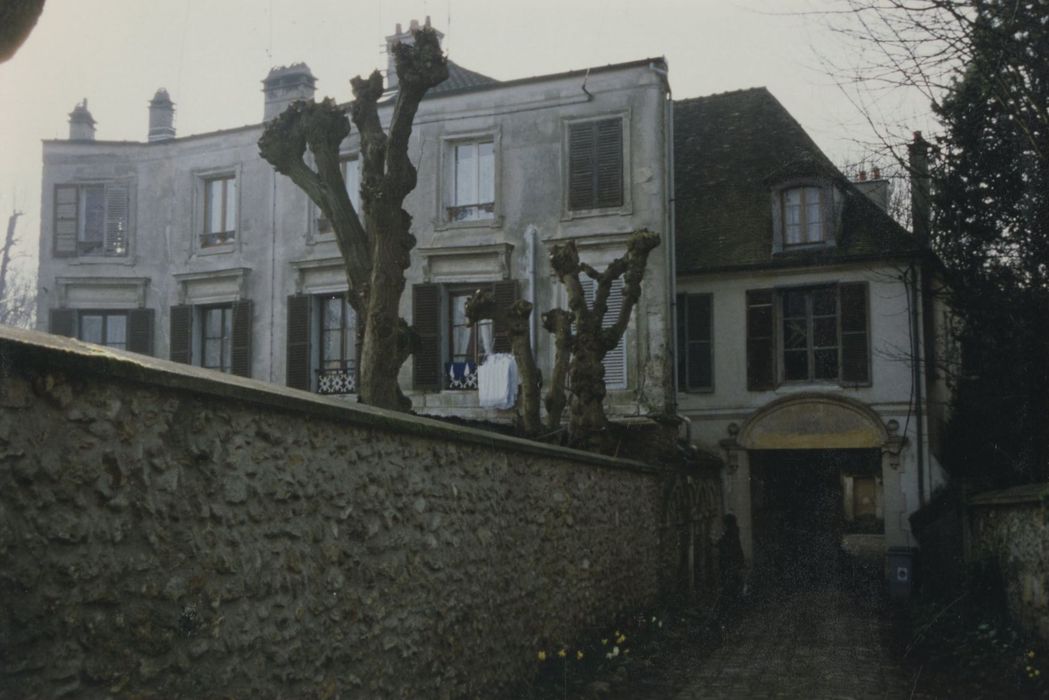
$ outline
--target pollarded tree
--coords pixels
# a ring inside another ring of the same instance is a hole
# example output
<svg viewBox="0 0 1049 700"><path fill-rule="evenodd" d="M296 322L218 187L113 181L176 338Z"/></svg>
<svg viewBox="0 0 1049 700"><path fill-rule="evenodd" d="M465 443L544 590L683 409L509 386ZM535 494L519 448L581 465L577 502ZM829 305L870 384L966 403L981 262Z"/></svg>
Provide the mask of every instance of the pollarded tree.
<svg viewBox="0 0 1049 700"><path fill-rule="evenodd" d="M565 409L569 409L567 428L572 444L597 442L609 426L603 403L606 396L604 358L619 342L625 332L634 307L640 298L642 282L649 254L661 242L658 233L640 229L632 235L625 254L600 271L581 261L574 241L554 246L550 255L551 266L567 293L569 310L554 308L542 315L543 327L554 336L555 358L544 401L547 414L546 429L551 432L560 429ZM528 318L533 308L528 302L518 301L508 309L498 308L490 292L478 291L467 304L467 316L472 324L485 319L493 319L508 328L522 386L521 407L523 432L534 436L541 430L539 376L529 340ZM609 327L602 326L613 281L623 278L622 303L617 317ZM595 282L593 304L587 304L581 275Z"/></svg>
<svg viewBox="0 0 1049 700"><path fill-rule="evenodd" d="M393 46L398 86L388 134L382 128L377 105L384 92L382 75L376 70L366 79L359 76L351 81L354 97L348 109L361 139L361 211L353 209L340 168L339 147L352 129L345 113L333 100L295 102L266 128L259 142L261 156L304 191L331 222L344 264L349 285L348 300L359 318L360 348L358 391L361 402L389 409L410 410L411 402L400 390L397 380L399 369L412 351L414 333L398 312L415 238L410 231L411 217L402 207L405 198L416 186L417 171L407 155L414 117L425 93L448 77L447 63L435 31L427 27L413 32L414 41ZM309 147L316 169L306 163L305 154Z"/></svg>

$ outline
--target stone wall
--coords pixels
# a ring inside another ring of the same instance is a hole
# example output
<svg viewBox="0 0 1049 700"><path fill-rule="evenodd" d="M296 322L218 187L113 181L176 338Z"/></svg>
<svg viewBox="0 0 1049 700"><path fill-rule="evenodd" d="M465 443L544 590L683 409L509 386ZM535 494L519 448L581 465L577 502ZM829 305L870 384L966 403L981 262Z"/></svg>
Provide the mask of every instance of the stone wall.
<svg viewBox="0 0 1049 700"><path fill-rule="evenodd" d="M159 697L501 697L536 669L536 649L580 637L630 611L652 604L672 577L664 574L677 559L662 524L666 473L644 466L367 408L31 332L0 330L0 697L110 696Z"/></svg>
<svg viewBox="0 0 1049 700"><path fill-rule="evenodd" d="M970 500L968 545L970 561L977 563L989 563L995 566L1003 581L1009 610L1015 621L1049 642L1049 484L1034 484L980 495Z"/></svg>

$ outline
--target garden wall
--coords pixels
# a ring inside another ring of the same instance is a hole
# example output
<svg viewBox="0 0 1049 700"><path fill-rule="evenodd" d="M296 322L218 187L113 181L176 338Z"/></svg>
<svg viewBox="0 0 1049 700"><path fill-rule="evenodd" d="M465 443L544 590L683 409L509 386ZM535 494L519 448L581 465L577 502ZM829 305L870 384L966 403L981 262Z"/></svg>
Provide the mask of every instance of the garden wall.
<svg viewBox="0 0 1049 700"><path fill-rule="evenodd" d="M1049 484L1034 484L979 495L969 500L969 530L968 545L970 562L994 564L1004 583L1009 612L1017 622L1049 643Z"/></svg>
<svg viewBox="0 0 1049 700"><path fill-rule="evenodd" d="M535 670L536 649L571 641L627 611L651 605L672 579L677 556L662 525L667 474L650 467L383 411L36 333L0 330L0 697L53 696L218 697L501 697Z"/></svg>

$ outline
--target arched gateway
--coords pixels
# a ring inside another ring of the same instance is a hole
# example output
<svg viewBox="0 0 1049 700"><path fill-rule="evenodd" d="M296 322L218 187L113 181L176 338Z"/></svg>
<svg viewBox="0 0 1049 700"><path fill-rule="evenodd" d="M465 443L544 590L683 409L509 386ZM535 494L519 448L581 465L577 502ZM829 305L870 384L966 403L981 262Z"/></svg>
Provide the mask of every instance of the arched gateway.
<svg viewBox="0 0 1049 700"><path fill-rule="evenodd" d="M724 474L725 510L737 513L745 555L757 569L783 571L800 566L815 570L827 563L824 559L834 555L842 543L879 551L888 535L890 540L900 526L897 516L900 511L899 458L903 443L895 420L884 422L872 408L851 398L821 393L800 393L775 400L749 415L742 425L729 424L728 437L720 442L727 456Z"/></svg>

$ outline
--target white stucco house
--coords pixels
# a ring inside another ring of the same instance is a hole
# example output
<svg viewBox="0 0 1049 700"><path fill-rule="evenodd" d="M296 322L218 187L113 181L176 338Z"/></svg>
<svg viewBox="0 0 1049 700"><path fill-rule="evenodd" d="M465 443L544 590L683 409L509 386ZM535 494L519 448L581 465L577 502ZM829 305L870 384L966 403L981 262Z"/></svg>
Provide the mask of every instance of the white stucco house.
<svg viewBox="0 0 1049 700"><path fill-rule="evenodd" d="M720 447L724 456L724 505L738 516L745 553L759 565L799 554L800 543L815 531L880 548L915 545L907 519L944 480L938 457L948 397L935 355L941 351L946 310L935 293L938 267L922 238L903 229L886 213L888 181L850 182L827 158L779 102L764 87L675 102L674 128L676 247L676 294L678 411L689 419L693 439Z"/></svg>
<svg viewBox="0 0 1049 700"><path fill-rule="evenodd" d="M347 284L332 230L303 192L259 157L256 143L265 124L294 100L313 98L315 78L303 63L272 70L263 82L260 123L211 133L177 136L171 98L161 89L150 104L147 138L138 142L100 140L85 101L70 116L70 139L45 141L38 319L43 330L317 392L352 396L355 388L354 317L343 297ZM463 316L465 298L479 287L489 286L500 300L530 299L538 313L565 303L562 288L552 277L547 258L552 245L573 238L585 260L600 268L623 253L628 236L640 227L663 233L667 240L651 255L642 298L623 342L607 359L610 413L624 417L663 413L672 395L671 340L670 134L671 107L665 61L655 58L502 82L449 62L449 79L428 93L415 119L409 154L418 169L418 185L405 202L417 241L400 314L419 330L424 345L402 369L401 382L418 412L509 420L512 413L479 409L474 369L487 350L506 351L509 343L499 327L472 333ZM358 201L357 130L342 145L348 189ZM534 335L539 368L547 374L553 358L552 338L537 325ZM387 44L411 38L399 25ZM380 117L388 122L392 109L392 99L381 106Z"/></svg>

